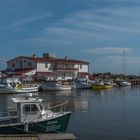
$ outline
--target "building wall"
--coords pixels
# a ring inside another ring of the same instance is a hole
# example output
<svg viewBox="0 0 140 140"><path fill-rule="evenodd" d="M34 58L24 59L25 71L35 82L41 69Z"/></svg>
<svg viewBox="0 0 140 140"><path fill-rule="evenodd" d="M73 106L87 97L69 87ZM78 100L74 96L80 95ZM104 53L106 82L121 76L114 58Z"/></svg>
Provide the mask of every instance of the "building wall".
<svg viewBox="0 0 140 140"><path fill-rule="evenodd" d="M58 63L57 65L57 69L58 68L70 69L74 69L74 64L70 64Z"/></svg>
<svg viewBox="0 0 140 140"><path fill-rule="evenodd" d="M56 77L57 80L68 80L69 78L69 80L74 78L74 73L70 72L57 72Z"/></svg>
<svg viewBox="0 0 140 140"><path fill-rule="evenodd" d="M82 64L83 65L79 65L79 72L88 72L88 65Z"/></svg>
<svg viewBox="0 0 140 140"><path fill-rule="evenodd" d="M75 64L74 67L76 70L77 68L79 72L79 64Z"/></svg>
<svg viewBox="0 0 140 140"><path fill-rule="evenodd" d="M37 65L37 71L42 72L53 72L53 64L46 62L47 63L42 62L38 62Z"/></svg>

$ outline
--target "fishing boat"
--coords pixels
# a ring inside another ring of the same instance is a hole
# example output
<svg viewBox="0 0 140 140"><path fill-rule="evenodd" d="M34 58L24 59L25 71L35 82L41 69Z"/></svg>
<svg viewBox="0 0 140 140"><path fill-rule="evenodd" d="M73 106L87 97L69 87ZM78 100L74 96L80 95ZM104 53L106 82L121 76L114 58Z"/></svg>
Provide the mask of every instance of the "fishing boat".
<svg viewBox="0 0 140 140"><path fill-rule="evenodd" d="M122 81L118 84L120 84L120 86L131 86L131 83L127 81Z"/></svg>
<svg viewBox="0 0 140 140"><path fill-rule="evenodd" d="M73 88L76 89L87 89L91 87L91 84L87 78L78 78L80 79L76 79L74 82L74 84Z"/></svg>
<svg viewBox="0 0 140 140"><path fill-rule="evenodd" d="M11 98L14 104L15 103L17 107L17 110L13 112L14 111L5 112L1 112L0 115L0 134L30 134L49 133L58 133L63 132L66 130L69 120L71 113L70 111L65 112L66 103L65 103L52 107L43 108L42 103L41 105L42 99L40 99L42 98L30 96L28 93L28 96L16 97L12 98Z"/></svg>
<svg viewBox="0 0 140 140"><path fill-rule="evenodd" d="M92 85L92 88L95 89L111 89L113 86L114 85L110 82L99 81L95 81Z"/></svg>
<svg viewBox="0 0 140 140"><path fill-rule="evenodd" d="M48 90L55 91L60 91L71 90L71 86L69 85L63 85L61 81L48 81L44 83L41 85L42 90L44 91Z"/></svg>
<svg viewBox="0 0 140 140"><path fill-rule="evenodd" d="M23 84L20 79L20 78L15 77L13 78L4 78L0 79L0 93L25 93L34 92L38 92L38 87L37 85L29 84Z"/></svg>

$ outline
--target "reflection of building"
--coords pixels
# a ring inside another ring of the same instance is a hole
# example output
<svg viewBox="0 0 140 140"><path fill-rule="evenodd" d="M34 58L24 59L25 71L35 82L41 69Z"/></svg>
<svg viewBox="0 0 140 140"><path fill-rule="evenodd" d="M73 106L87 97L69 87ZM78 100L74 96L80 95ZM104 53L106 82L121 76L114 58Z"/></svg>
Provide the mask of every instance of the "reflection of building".
<svg viewBox="0 0 140 140"><path fill-rule="evenodd" d="M12 107L12 101L10 99L12 98L9 98L9 95L4 95L0 96L0 112L7 112L8 108L11 107Z"/></svg>
<svg viewBox="0 0 140 140"><path fill-rule="evenodd" d="M7 64L8 69L14 69L17 74L26 75L35 75L40 78L44 78L51 79L53 80L54 78L57 79L64 80L76 78L74 77L78 75L83 76L88 76L89 74L89 63L84 61L69 59L66 57L63 59L61 59L55 58L55 55L47 53L42 55L44 56L42 57L37 57L34 55L31 57L20 56L11 60L8 61Z"/></svg>
<svg viewBox="0 0 140 140"><path fill-rule="evenodd" d="M74 103L75 111L87 111L88 109L89 104L88 101L83 100L85 101L79 100L81 101L75 101Z"/></svg>

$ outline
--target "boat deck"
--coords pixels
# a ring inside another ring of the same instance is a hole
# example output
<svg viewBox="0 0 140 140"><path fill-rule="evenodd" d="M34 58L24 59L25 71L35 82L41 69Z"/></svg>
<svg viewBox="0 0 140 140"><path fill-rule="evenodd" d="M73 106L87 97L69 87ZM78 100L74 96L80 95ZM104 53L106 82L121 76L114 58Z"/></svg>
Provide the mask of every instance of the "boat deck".
<svg viewBox="0 0 140 140"><path fill-rule="evenodd" d="M77 138L72 134L68 134L64 133L66 134L46 134L34 135L30 134L20 135L21 134L15 135L0 135L0 140L76 140Z"/></svg>

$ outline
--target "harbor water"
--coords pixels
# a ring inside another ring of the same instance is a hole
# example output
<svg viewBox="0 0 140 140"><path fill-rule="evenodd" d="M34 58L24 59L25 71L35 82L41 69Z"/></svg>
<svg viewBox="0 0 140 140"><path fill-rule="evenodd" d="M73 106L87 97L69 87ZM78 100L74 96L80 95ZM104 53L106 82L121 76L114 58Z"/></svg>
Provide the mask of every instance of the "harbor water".
<svg viewBox="0 0 140 140"><path fill-rule="evenodd" d="M67 110L71 110L72 114L67 130L68 133L72 133L80 140L120 140L118 139L127 140L140 140L140 86L133 86L131 87L116 87L112 89L108 90L99 90L95 91L90 89L86 90L59 91L52 92L54 91L39 92L38 94L40 98L43 98L43 104L45 107L54 105L68 101ZM15 107L11 100L11 97L19 95L7 94L0 94L0 111L5 111L8 109L14 109Z"/></svg>

